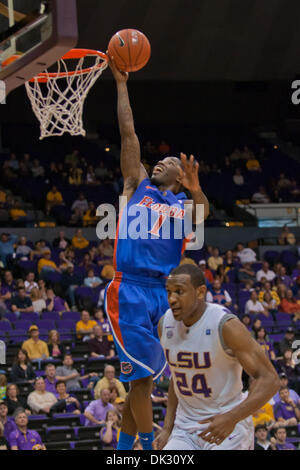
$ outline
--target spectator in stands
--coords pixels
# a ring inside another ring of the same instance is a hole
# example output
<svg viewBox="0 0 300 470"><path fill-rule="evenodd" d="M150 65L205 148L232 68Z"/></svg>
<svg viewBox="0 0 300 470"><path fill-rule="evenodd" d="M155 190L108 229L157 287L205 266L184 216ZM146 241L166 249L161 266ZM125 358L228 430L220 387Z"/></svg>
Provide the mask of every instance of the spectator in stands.
<svg viewBox="0 0 300 470"><path fill-rule="evenodd" d="M278 240L278 243L281 245L293 245L296 243L296 239L294 234L291 232L290 231L287 225L284 225L284 226Z"/></svg>
<svg viewBox="0 0 300 470"><path fill-rule="evenodd" d="M106 264L103 268L101 272L101 278L104 280L109 280L113 279L114 275L115 275L115 271L112 265Z"/></svg>
<svg viewBox="0 0 300 470"><path fill-rule="evenodd" d="M81 263L79 263L79 267L83 268L86 272L87 274L90 269L94 269L95 267L92 263L91 257L89 253L85 253L83 257L83 259Z"/></svg>
<svg viewBox="0 0 300 470"><path fill-rule="evenodd" d="M111 365L107 365L104 369L104 374L103 378L98 381L94 389L94 397L99 399L100 395L100 394L103 389L110 389L111 386L115 386L117 387L119 392L119 396L124 399L126 398L126 391L123 384L117 379L115 377L115 368Z"/></svg>
<svg viewBox="0 0 300 470"><path fill-rule="evenodd" d="M65 347L60 341L60 336L58 331L56 330L50 330L48 336L48 348L50 357L55 358L55 359L64 357L65 351Z"/></svg>
<svg viewBox="0 0 300 470"><path fill-rule="evenodd" d="M258 300L261 302L263 302L265 294L270 294L270 296L276 301L277 307L280 303L280 299L278 293L273 289L271 289L271 283L267 281L263 283L262 289L259 293L258 296Z"/></svg>
<svg viewBox="0 0 300 470"><path fill-rule="evenodd" d="M22 344L22 349L26 350L28 357L31 361L36 360L43 359L47 359L49 356L49 352L48 348L47 343L39 339L39 328L35 325L31 325L28 331L31 338L27 340Z"/></svg>
<svg viewBox="0 0 300 470"><path fill-rule="evenodd" d="M56 368L54 364L52 364L50 363L46 365L45 370L45 390L54 394L55 396L56 392L56 385L57 381L56 374Z"/></svg>
<svg viewBox="0 0 300 470"><path fill-rule="evenodd" d="M299 380L300 372L299 365L294 362L293 357L293 349L286 349L283 354L283 359L278 360L276 366L278 373L285 373L288 378L290 387L294 389L298 394L300 388L299 384L300 384Z"/></svg>
<svg viewBox="0 0 300 470"><path fill-rule="evenodd" d="M276 450L296 450L295 446L291 443L290 442L286 442L287 434L286 430L284 426L279 426L276 430L274 434L275 437L272 437L270 440Z"/></svg>
<svg viewBox="0 0 300 470"><path fill-rule="evenodd" d="M267 312L273 316L274 319L277 311L277 303L275 299L271 296L270 292L265 292L263 297L263 301L261 302L266 312Z"/></svg>
<svg viewBox="0 0 300 470"><path fill-rule="evenodd" d="M161 389L159 387L154 381L153 383L153 387L152 391L151 396L152 403L154 406L161 405L166 407L168 402L168 393L165 392Z"/></svg>
<svg viewBox="0 0 300 470"><path fill-rule="evenodd" d="M27 401L25 397L21 395L17 386L17 385L13 384L9 384L7 388L7 395L6 400L5 400L8 407L8 415L13 415L18 408L23 408L25 412L27 415L31 415L31 412L27 404Z"/></svg>
<svg viewBox="0 0 300 470"><path fill-rule="evenodd" d="M86 418L85 422L85 426L101 425L105 424L106 413L110 410L114 410L113 405L109 403L110 395L109 389L101 389L100 397L95 399L95 400L90 402L90 403L85 410L84 414Z"/></svg>
<svg viewBox="0 0 300 470"><path fill-rule="evenodd" d="M62 287L65 291L67 296L70 301L72 308L72 310L76 310L76 303L75 292L78 287L82 284L82 279L80 275L75 273L74 266L69 266L66 271L62 274L61 283Z"/></svg>
<svg viewBox="0 0 300 470"><path fill-rule="evenodd" d="M242 318L241 317L241 322L245 325L248 330L251 331L251 318L249 314L244 314Z"/></svg>
<svg viewBox="0 0 300 470"><path fill-rule="evenodd" d="M89 185L95 185L99 184L97 180L96 175L94 169L92 165L89 165L87 169L86 178L86 184Z"/></svg>
<svg viewBox="0 0 300 470"><path fill-rule="evenodd" d="M5 374L0 374L0 401L2 401L6 396L7 382L7 378Z"/></svg>
<svg viewBox="0 0 300 470"><path fill-rule="evenodd" d="M268 403L252 414L252 417L253 423L255 427L260 424L262 424L266 425L268 429L270 429L274 427L275 423L274 415L273 413L272 406Z"/></svg>
<svg viewBox="0 0 300 470"><path fill-rule="evenodd" d="M35 372L30 362L27 351L24 349L19 349L16 356L15 356L10 375L10 381L14 383L23 382L28 382L33 383L36 377Z"/></svg>
<svg viewBox="0 0 300 470"><path fill-rule="evenodd" d="M4 434L4 427L1 421L0 422L0 451L4 451L9 449L9 445L7 440L5 439Z"/></svg>
<svg viewBox="0 0 300 470"><path fill-rule="evenodd" d="M268 316L268 311L263 307L262 303L258 301L258 297L256 291L252 291L250 297L250 299L246 302L245 307L245 313L252 315L255 315L261 313L265 315L266 316Z"/></svg>
<svg viewBox="0 0 300 470"><path fill-rule="evenodd" d="M255 443L254 450L274 450L271 443L267 438L268 434L268 430L266 425L264 424L258 424L255 428Z"/></svg>
<svg viewBox="0 0 300 470"><path fill-rule="evenodd" d="M8 441L9 439L10 434L17 429L15 422L13 417L8 417L8 407L6 402L4 401L0 401L0 422L2 425L4 430L3 431L4 438Z"/></svg>
<svg viewBox="0 0 300 470"><path fill-rule="evenodd" d="M27 294L31 294L30 293L33 288L37 288L38 290L38 285L36 281L35 283L35 274L34 272L30 272L26 275L26 279L24 283L25 289Z"/></svg>
<svg viewBox="0 0 300 470"><path fill-rule="evenodd" d="M99 218L96 214L96 208L95 203L91 201L88 205L88 209L84 215L83 218L83 225L84 227L91 226L95 226L100 219Z"/></svg>
<svg viewBox="0 0 300 470"><path fill-rule="evenodd" d="M42 295L38 288L32 288L30 296L31 298L33 309L34 312L40 313L46 310L46 303L44 299L43 300Z"/></svg>
<svg viewBox="0 0 300 470"><path fill-rule="evenodd" d="M281 172L283 173L280 173L279 180L277 181L277 185L280 189L287 188L291 186L291 181L290 179L286 177L285 173Z"/></svg>
<svg viewBox="0 0 300 470"><path fill-rule="evenodd" d="M71 240L65 237L65 233L62 231L60 231L58 237L53 240L52 244L53 248L58 248L63 250L67 250L65 249L70 246L71 242Z"/></svg>
<svg viewBox="0 0 300 470"><path fill-rule="evenodd" d="M300 259L297 263L296 269L295 267L292 272L292 276L291 276L293 281L296 281L298 277L300 280Z"/></svg>
<svg viewBox="0 0 300 470"><path fill-rule="evenodd" d="M270 203L270 199L268 195L264 186L259 186L259 190L252 195L252 201L253 203L262 204L266 204Z"/></svg>
<svg viewBox="0 0 300 470"><path fill-rule="evenodd" d="M268 341L266 341L266 332L264 327L259 327L255 333L255 338L257 342L263 349L265 353L271 361L275 361L276 357L274 349L272 343Z"/></svg>
<svg viewBox="0 0 300 470"><path fill-rule="evenodd" d="M211 270L216 271L218 267L218 266L223 264L223 258L220 256L218 247L213 249L213 254L208 259L208 266Z"/></svg>
<svg viewBox="0 0 300 470"><path fill-rule="evenodd" d="M71 353L66 353L64 357L62 366L57 367L56 372L56 376L58 380L62 380L66 382L67 391L72 390L77 390L81 388L80 381L89 378L96 377L97 375L96 373L92 372L81 377L79 373L73 366L73 359Z"/></svg>
<svg viewBox="0 0 300 470"><path fill-rule="evenodd" d="M31 299L30 298L26 296L26 293L25 288L19 286L18 291L18 295L13 297L11 301L11 310L18 316L20 316L21 312L33 312L33 308Z"/></svg>
<svg viewBox="0 0 300 470"><path fill-rule="evenodd" d="M251 263L248 262L243 264L243 267L238 270L238 281L244 284L247 282L251 282L252 286L254 285L256 279L255 278L255 273L251 268Z"/></svg>
<svg viewBox="0 0 300 470"><path fill-rule="evenodd" d="M291 397L295 404L296 402L297 406L300 406L300 398L296 391L290 388L288 388L290 397ZM287 388L288 386L288 378L285 373L281 373L280 375L279 373L280 383L280 388ZM275 404L279 402L280 402L280 397L279 390L273 398Z"/></svg>
<svg viewBox="0 0 300 470"><path fill-rule="evenodd" d="M41 278L47 276L47 272L59 272L60 274L60 270L57 266L55 262L51 260L51 253L50 249L47 249L43 254L39 261L37 266L38 272Z"/></svg>
<svg viewBox="0 0 300 470"><path fill-rule="evenodd" d="M52 186L51 190L47 193L46 200L46 214L49 215L52 208L59 205L64 205L63 197L62 196L61 192L58 191L56 186Z"/></svg>
<svg viewBox="0 0 300 470"><path fill-rule="evenodd" d="M213 274L211 270L207 268L206 263L207 262L203 259L198 262L200 268L203 272L205 277L208 281L209 283L213 283L214 279Z"/></svg>
<svg viewBox="0 0 300 470"><path fill-rule="evenodd" d="M112 264L113 258L113 250L111 244L109 243L105 240L104 240L98 245L97 250L97 263L99 266L103 266L107 264Z"/></svg>
<svg viewBox="0 0 300 470"><path fill-rule="evenodd" d="M76 324L76 329L77 337L78 339L82 339L84 341L89 341L91 338L92 333L93 335L93 329L97 324L95 320L91 320L89 312L85 310L84 309L81 313L81 320L79 320Z"/></svg>
<svg viewBox="0 0 300 470"><path fill-rule="evenodd" d="M215 279L213 283L212 289L209 291L207 291L206 300L207 302L212 303L217 303L221 305L223 305L227 307L230 307L232 303L232 300L229 294L226 290L221 288L221 284L219 280Z"/></svg>
<svg viewBox="0 0 300 470"><path fill-rule="evenodd" d="M255 318L254 322L253 320L251 335L255 340L257 333L257 332L262 325L262 323L260 319L259 318ZM266 335L266 340L269 341L269 337L267 336Z"/></svg>
<svg viewBox="0 0 300 470"><path fill-rule="evenodd" d="M240 168L236 168L233 177L233 181L236 186L243 186L245 182L242 174Z"/></svg>
<svg viewBox="0 0 300 470"><path fill-rule="evenodd" d="M288 327L283 338L281 340L279 344L279 346L280 354L283 355L286 350L292 349L294 341L295 341L295 331L292 327Z"/></svg>
<svg viewBox="0 0 300 470"><path fill-rule="evenodd" d="M294 320L299 320L300 318L300 303L295 299L293 295L293 291L289 288L286 293L285 298L281 301L280 306L280 311L281 311L288 314L294 315Z"/></svg>
<svg viewBox="0 0 300 470"><path fill-rule="evenodd" d="M112 386L111 386L109 390L110 392L110 403L114 405L117 398L119 398L119 393L118 388L114 385Z"/></svg>
<svg viewBox="0 0 300 470"><path fill-rule="evenodd" d="M125 399L120 397L118 397L115 399L114 406L120 416L124 415L123 414L125 402Z"/></svg>
<svg viewBox="0 0 300 470"><path fill-rule="evenodd" d="M48 289L46 290L47 298L46 303L47 309L49 312L53 311L61 313L65 311L70 311L70 309L68 303L60 297L55 295L53 289Z"/></svg>
<svg viewBox="0 0 300 470"><path fill-rule="evenodd" d="M41 241L38 241L34 243L34 250L31 251L30 256L30 260L33 261L37 259L39 259L43 256L44 252L44 248L42 246ZM48 250L49 250L48 246L47 249Z"/></svg>
<svg viewBox="0 0 300 470"><path fill-rule="evenodd" d="M276 275L273 271L269 269L269 263L265 261L262 264L262 268L256 272L256 281L259 283L264 276L267 280L268 281L272 282L276 276Z"/></svg>
<svg viewBox="0 0 300 470"><path fill-rule="evenodd" d="M100 434L100 438L103 443L113 449L117 449L118 437L119 430L121 425L120 418L116 410L110 410L106 413L105 422L105 426L101 429Z"/></svg>
<svg viewBox="0 0 300 470"><path fill-rule="evenodd" d="M32 250L27 244L27 240L25 236L21 236L16 249L16 253L17 259L19 259L23 261L25 261L29 260Z"/></svg>
<svg viewBox="0 0 300 470"><path fill-rule="evenodd" d="M106 336L103 335L102 327L96 324L93 328L93 332L94 338L88 341L88 345L90 356L95 358L100 357L104 357L108 359L115 356L115 352L112 346L109 342Z"/></svg>
<svg viewBox="0 0 300 470"><path fill-rule="evenodd" d="M71 168L70 171L68 179L68 183L71 185L76 185L78 186L82 184L82 178L83 170L80 168Z"/></svg>
<svg viewBox="0 0 300 470"><path fill-rule="evenodd" d="M227 250L224 256L224 260L225 272L229 271L231 269L235 268L237 264L237 262L234 258L232 250Z"/></svg>
<svg viewBox="0 0 300 470"><path fill-rule="evenodd" d="M8 308L10 305L10 300L12 296L12 292L7 285L3 284L1 278L0 280L0 313L4 314L9 308ZM13 285L15 285L14 281L13 280Z"/></svg>
<svg viewBox="0 0 300 470"><path fill-rule="evenodd" d="M0 260L3 264L4 269L10 261L14 253L14 245L16 244L17 240L17 235L13 235L6 233L2 233L0 236Z"/></svg>
<svg viewBox="0 0 300 470"><path fill-rule="evenodd" d="M217 270L215 274L215 279L219 279L219 280L222 286L223 283L229 283L229 278L227 274L226 273L224 265L219 265Z"/></svg>
<svg viewBox="0 0 300 470"><path fill-rule="evenodd" d="M250 248L245 248L245 247L242 243L238 243L236 246L236 254L240 261L243 265L246 263L251 263L256 262L256 253Z"/></svg>
<svg viewBox="0 0 300 470"><path fill-rule="evenodd" d="M41 297L45 300L47 299L46 286L45 281L43 279L39 279L38 282L39 291L41 295Z"/></svg>
<svg viewBox="0 0 300 470"><path fill-rule="evenodd" d="M277 295L279 299L279 304L280 304L282 300L286 297L287 289L287 288L284 284L279 281L277 283L276 281L276 286L272 289L275 290L276 288Z"/></svg>
<svg viewBox="0 0 300 470"><path fill-rule="evenodd" d="M84 285L88 287L95 288L102 284L103 282L101 278L97 276L96 277L93 269L89 269L87 274L89 275L84 279Z"/></svg>
<svg viewBox="0 0 300 470"><path fill-rule="evenodd" d="M252 152L250 152L250 154L248 158L247 159L246 166L247 170L252 172L255 171L261 171L260 163L259 162Z"/></svg>
<svg viewBox="0 0 300 470"><path fill-rule="evenodd" d="M66 165L70 167L74 165L78 165L80 160L80 153L78 149L74 149L72 153L66 155L64 159L65 166Z"/></svg>
<svg viewBox="0 0 300 470"><path fill-rule="evenodd" d="M41 413L45 414L49 414L52 406L57 402L57 399L53 393L46 391L46 385L45 381L43 377L39 377L35 379L34 388L35 390L28 395L27 403L33 413L37 414Z"/></svg>
<svg viewBox="0 0 300 470"><path fill-rule="evenodd" d="M4 280L3 287L12 294L15 292L16 288L16 284L13 278L12 272L10 271L5 271L4 274Z"/></svg>
<svg viewBox="0 0 300 470"><path fill-rule="evenodd" d="M64 251L60 251L58 258L58 267L60 272L62 273L67 270L68 267L74 266L66 257L66 252Z"/></svg>
<svg viewBox="0 0 300 470"><path fill-rule="evenodd" d="M76 209L78 209L80 211L80 215L83 216L84 214L88 209L88 203L86 198L83 192L80 192L79 195L78 199L76 199L73 203L71 207L72 212L73 211Z"/></svg>
<svg viewBox="0 0 300 470"><path fill-rule="evenodd" d="M80 229L78 229L72 239L72 246L77 249L84 249L88 247L89 243L89 241L85 238L83 237L82 230Z"/></svg>
<svg viewBox="0 0 300 470"><path fill-rule="evenodd" d="M71 217L70 217L68 225L76 227L84 225L83 224L83 217L79 209L77 208L75 208L72 213Z"/></svg>
<svg viewBox="0 0 300 470"><path fill-rule="evenodd" d="M102 327L103 334L107 336L108 336L108 340L112 342L113 340L111 333L111 329L110 324L108 320L104 318L104 313L102 309L103 308L98 308L95 310L94 317L96 323Z"/></svg>
<svg viewBox="0 0 300 470"><path fill-rule="evenodd" d="M46 448L42 441L41 437L37 431L28 429L28 417L22 409L18 409L15 414L14 417L17 429L12 432L9 437L9 444L11 450L18 450L22 451L27 450L46 450Z"/></svg>
<svg viewBox="0 0 300 470"><path fill-rule="evenodd" d="M45 174L45 170L43 166L40 163L38 159L34 159L33 162L31 170L33 178L43 178Z"/></svg>
<svg viewBox="0 0 300 470"><path fill-rule="evenodd" d="M80 414L80 410L81 406L80 403L74 395L70 394L66 391L66 385L64 381L56 381L56 390L55 394L58 400L58 403L52 407L52 411L59 412L78 414Z"/></svg>
<svg viewBox="0 0 300 470"><path fill-rule="evenodd" d="M280 400L275 406L274 411L275 417L277 422L284 426L288 426L297 425L300 420L300 411L297 404L293 400L290 396L288 387L282 387L279 392Z"/></svg>
<svg viewBox="0 0 300 470"><path fill-rule="evenodd" d="M276 277L276 284L280 283L284 284L287 288L290 288L292 286L293 282L291 278L291 277L286 274L286 269L283 265L281 268L280 266L279 272Z"/></svg>
<svg viewBox="0 0 300 470"><path fill-rule="evenodd" d="M30 221L24 209L22 209L21 202L19 201L15 201L13 207L10 211L10 217L14 223L13 226L27 226Z"/></svg>

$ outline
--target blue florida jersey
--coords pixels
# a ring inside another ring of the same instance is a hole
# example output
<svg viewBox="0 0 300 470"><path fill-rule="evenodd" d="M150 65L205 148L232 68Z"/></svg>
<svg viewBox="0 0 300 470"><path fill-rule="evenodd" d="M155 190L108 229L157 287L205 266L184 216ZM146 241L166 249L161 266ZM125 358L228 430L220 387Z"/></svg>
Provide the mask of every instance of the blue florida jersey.
<svg viewBox="0 0 300 470"><path fill-rule="evenodd" d="M124 272L146 276L161 277L168 276L172 269L179 265L185 246L184 219L185 212L184 207L184 202L187 198L183 192L176 195L170 191L160 191L156 186L152 185L149 179L145 179L141 183L128 203L121 212L116 236L114 259L115 271Z"/></svg>

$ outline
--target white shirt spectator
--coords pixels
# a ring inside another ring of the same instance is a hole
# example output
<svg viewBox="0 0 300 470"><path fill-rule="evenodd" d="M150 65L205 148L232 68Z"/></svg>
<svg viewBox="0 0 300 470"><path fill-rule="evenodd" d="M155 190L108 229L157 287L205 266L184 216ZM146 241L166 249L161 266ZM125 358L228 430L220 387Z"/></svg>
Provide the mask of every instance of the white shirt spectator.
<svg viewBox="0 0 300 470"><path fill-rule="evenodd" d="M239 257L240 261L242 264L256 262L256 253L250 248L245 248L236 254Z"/></svg>
<svg viewBox="0 0 300 470"><path fill-rule="evenodd" d="M35 391L34 391L29 394L28 399L27 401L28 405L34 413L38 413L44 409L46 407L50 407L56 403L57 399L53 393L49 392L46 391L42 393Z"/></svg>
<svg viewBox="0 0 300 470"><path fill-rule="evenodd" d="M86 199L81 199L83 200L78 199L76 200L75 200L71 208L72 212L73 211L77 208L83 213L85 213L88 209L88 203Z"/></svg>
<svg viewBox="0 0 300 470"><path fill-rule="evenodd" d="M243 175L239 175L236 174L233 176L233 180L235 184L239 186L244 184L244 179Z"/></svg>
<svg viewBox="0 0 300 470"><path fill-rule="evenodd" d="M246 302L245 307L245 314L256 313L262 313L264 312L264 308L261 302L258 301L254 302L250 299Z"/></svg>
<svg viewBox="0 0 300 470"><path fill-rule="evenodd" d="M29 293L33 288L37 288L37 289L39 288L38 284L34 281L30 282L26 280L25 281L24 283L25 287L26 293Z"/></svg>
<svg viewBox="0 0 300 470"><path fill-rule="evenodd" d="M271 282L276 276L276 275L273 270L269 270L266 272L262 269L256 273L256 278L257 282L260 282L263 277L264 277L269 281Z"/></svg>
<svg viewBox="0 0 300 470"><path fill-rule="evenodd" d="M32 305L34 310L34 312L40 313L44 310L46 309L46 303L44 299L40 299L32 301Z"/></svg>

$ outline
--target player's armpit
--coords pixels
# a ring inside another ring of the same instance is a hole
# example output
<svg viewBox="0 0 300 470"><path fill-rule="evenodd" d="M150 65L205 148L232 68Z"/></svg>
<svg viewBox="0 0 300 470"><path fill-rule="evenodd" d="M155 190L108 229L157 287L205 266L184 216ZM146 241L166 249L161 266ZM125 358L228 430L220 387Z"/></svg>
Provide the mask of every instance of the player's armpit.
<svg viewBox="0 0 300 470"><path fill-rule="evenodd" d="M161 338L162 332L163 327L164 315L160 318L158 325L158 334L159 338Z"/></svg>

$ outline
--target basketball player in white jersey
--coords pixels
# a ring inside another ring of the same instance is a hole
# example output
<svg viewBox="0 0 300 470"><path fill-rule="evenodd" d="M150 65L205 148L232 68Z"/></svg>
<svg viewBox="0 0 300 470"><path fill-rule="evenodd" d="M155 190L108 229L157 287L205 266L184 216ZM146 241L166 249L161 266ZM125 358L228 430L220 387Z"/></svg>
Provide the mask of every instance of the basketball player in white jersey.
<svg viewBox="0 0 300 470"><path fill-rule="evenodd" d="M172 375L169 388L167 410L163 429L152 445L155 450L253 450L254 430L251 415L267 402L278 390L280 385L277 373L259 345L255 341L240 320L221 305L205 303L206 289L204 276L199 267L191 265L182 265L172 271L167 281L167 289L170 308L162 318L159 325L159 334ZM242 393L242 382L241 378L243 368L253 379L248 395Z"/></svg>

